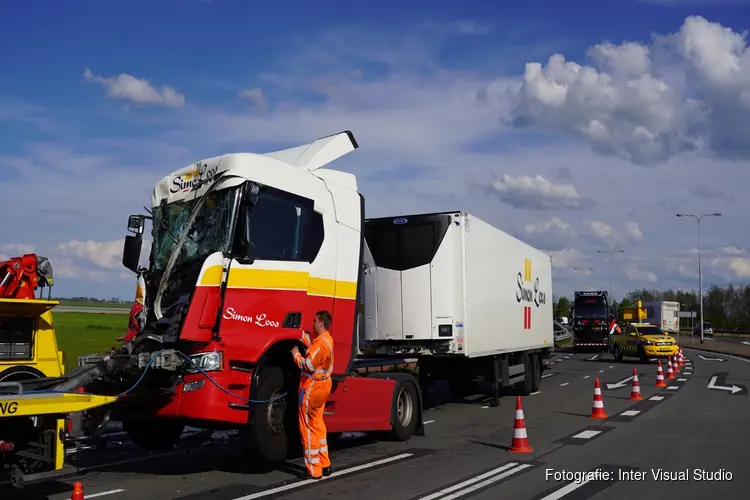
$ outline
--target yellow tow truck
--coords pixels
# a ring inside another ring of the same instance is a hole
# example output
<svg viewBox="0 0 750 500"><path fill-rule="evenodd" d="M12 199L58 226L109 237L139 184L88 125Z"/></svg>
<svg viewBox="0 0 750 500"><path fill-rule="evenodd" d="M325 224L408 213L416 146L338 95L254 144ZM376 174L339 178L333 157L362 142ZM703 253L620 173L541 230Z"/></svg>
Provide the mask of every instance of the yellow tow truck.
<svg viewBox="0 0 750 500"><path fill-rule="evenodd" d="M34 254L27 255L0 262L0 485L4 474L15 488L22 488L25 482L65 468L65 442L72 428L71 414L93 409L116 401L118 397L93 395L76 392L64 392L33 388L44 386L64 375L63 353L59 350L51 311L58 301L36 297L35 289L53 284L51 264L47 260Z"/></svg>

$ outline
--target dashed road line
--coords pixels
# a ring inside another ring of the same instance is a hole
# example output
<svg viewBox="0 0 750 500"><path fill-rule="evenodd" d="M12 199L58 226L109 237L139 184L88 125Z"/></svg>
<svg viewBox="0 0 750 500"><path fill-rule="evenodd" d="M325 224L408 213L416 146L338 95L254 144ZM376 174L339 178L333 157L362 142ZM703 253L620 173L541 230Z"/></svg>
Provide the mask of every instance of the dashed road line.
<svg viewBox="0 0 750 500"><path fill-rule="evenodd" d="M562 387L563 386L567 386L569 383L570 382L566 382L559 385Z"/></svg>
<svg viewBox="0 0 750 500"><path fill-rule="evenodd" d="M651 401L661 401L665 399L663 396L653 396L648 399Z"/></svg>
<svg viewBox="0 0 750 500"><path fill-rule="evenodd" d="M428 420L423 422L424 425L430 424L436 422L433 420Z"/></svg>
<svg viewBox="0 0 750 500"><path fill-rule="evenodd" d="M586 376L581 377L584 379L586 379L590 378L590 375L586 375Z"/></svg>
<svg viewBox="0 0 750 500"><path fill-rule="evenodd" d="M541 376L542 379L550 377L555 375L555 373L548 373Z"/></svg>
<svg viewBox="0 0 750 500"><path fill-rule="evenodd" d="M611 365L607 367L610 369L615 368L613 367L615 366Z"/></svg>
<svg viewBox="0 0 750 500"><path fill-rule="evenodd" d="M677 390L681 387L678 385L671 385L667 387L667 390L673 390L671 391Z"/></svg>
<svg viewBox="0 0 750 500"><path fill-rule="evenodd" d="M598 438L615 429L617 427L594 426L588 426L575 432L575 433L568 435L554 441L552 442L566 445L582 446Z"/></svg>
<svg viewBox="0 0 750 500"><path fill-rule="evenodd" d="M97 493L89 494L85 494L84 498L87 499L101 497L124 492L127 490L121 489L114 489L116 490L111 490Z"/></svg>
<svg viewBox="0 0 750 500"><path fill-rule="evenodd" d="M677 381L680 382L685 382L689 379L683 378L678 378Z"/></svg>

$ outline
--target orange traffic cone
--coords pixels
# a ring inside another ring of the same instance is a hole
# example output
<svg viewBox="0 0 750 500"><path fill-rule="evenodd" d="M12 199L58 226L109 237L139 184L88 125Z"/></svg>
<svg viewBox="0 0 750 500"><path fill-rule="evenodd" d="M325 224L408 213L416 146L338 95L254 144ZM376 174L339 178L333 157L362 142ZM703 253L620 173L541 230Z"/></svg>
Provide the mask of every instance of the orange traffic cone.
<svg viewBox="0 0 750 500"><path fill-rule="evenodd" d="M666 385L662 369L661 360L658 360L657 375L657 381L655 387L663 388L668 386Z"/></svg>
<svg viewBox="0 0 750 500"><path fill-rule="evenodd" d="M683 353L681 348L680 348L678 356L679 360L679 365L680 367L684 367L685 365Z"/></svg>
<svg viewBox="0 0 750 500"><path fill-rule="evenodd" d="M673 357L673 362L672 364L674 373L678 374L680 373L678 356L676 355L674 356Z"/></svg>
<svg viewBox="0 0 750 500"><path fill-rule="evenodd" d="M666 379L674 379L676 378L673 371L671 360L672 359L668 357L667 364L667 372Z"/></svg>
<svg viewBox="0 0 750 500"><path fill-rule="evenodd" d="M512 445L508 450L509 452L518 453L529 453L533 452L533 448L531 447L528 439L523 410L520 396L517 396L516 405L516 412L514 422L514 430L513 434Z"/></svg>
<svg viewBox="0 0 750 500"><path fill-rule="evenodd" d="M637 371L634 367L633 372L632 386L631 393L629 400L635 400L639 401L643 399L640 389L639 381Z"/></svg>
<svg viewBox="0 0 750 500"><path fill-rule="evenodd" d="M74 488L72 493L71 500L84 500L84 495L82 482L78 481L74 483Z"/></svg>
<svg viewBox="0 0 750 500"><path fill-rule="evenodd" d="M608 417L605 412L604 409L603 401L600 384L598 377L595 379L594 394L592 412L589 418L596 419L607 419Z"/></svg>

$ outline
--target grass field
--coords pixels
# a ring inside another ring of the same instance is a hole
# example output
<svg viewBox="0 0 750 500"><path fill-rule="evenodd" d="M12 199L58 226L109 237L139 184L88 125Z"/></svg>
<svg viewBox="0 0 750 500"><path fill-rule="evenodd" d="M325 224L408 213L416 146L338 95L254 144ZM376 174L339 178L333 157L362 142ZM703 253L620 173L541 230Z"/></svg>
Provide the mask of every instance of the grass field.
<svg viewBox="0 0 750 500"><path fill-rule="evenodd" d="M128 314L105 314L66 312L53 313L53 319L55 323L59 348L64 352L66 371L76 367L78 355L102 352L118 344L116 339L125 335L127 328Z"/></svg>
<svg viewBox="0 0 750 500"><path fill-rule="evenodd" d="M60 306L70 307L93 308L114 308L116 309L129 308L131 304L127 303L117 304L119 303L93 302L86 302L76 301L60 300Z"/></svg>

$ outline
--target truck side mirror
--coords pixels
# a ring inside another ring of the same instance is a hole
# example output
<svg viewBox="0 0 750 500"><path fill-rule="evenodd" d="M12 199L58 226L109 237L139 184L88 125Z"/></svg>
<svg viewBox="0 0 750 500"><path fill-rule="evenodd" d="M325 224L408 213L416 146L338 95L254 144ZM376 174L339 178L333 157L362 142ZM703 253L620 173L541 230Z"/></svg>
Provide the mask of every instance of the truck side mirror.
<svg viewBox="0 0 750 500"><path fill-rule="evenodd" d="M122 260L123 266L137 274L138 271L142 245L142 235L138 233L134 235L128 235L125 237Z"/></svg>

